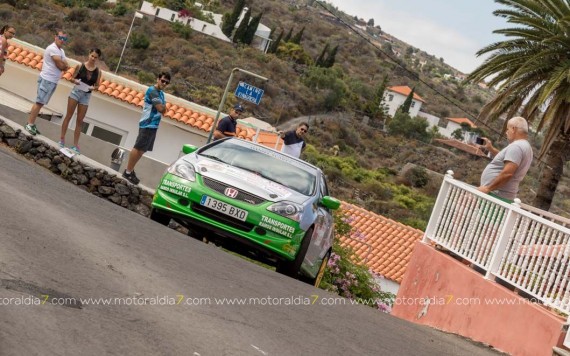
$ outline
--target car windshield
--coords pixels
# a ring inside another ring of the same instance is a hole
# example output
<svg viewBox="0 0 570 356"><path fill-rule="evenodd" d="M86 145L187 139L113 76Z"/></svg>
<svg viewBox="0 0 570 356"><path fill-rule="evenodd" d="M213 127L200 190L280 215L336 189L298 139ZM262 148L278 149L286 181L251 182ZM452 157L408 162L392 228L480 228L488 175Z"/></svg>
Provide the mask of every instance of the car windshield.
<svg viewBox="0 0 570 356"><path fill-rule="evenodd" d="M315 189L316 181L316 171L311 172L312 168L305 164L285 155L267 148L243 143L232 140L227 140L216 145L204 149L198 152L200 156L226 163L235 167L243 169L260 175L265 178L280 184L304 195L312 195Z"/></svg>

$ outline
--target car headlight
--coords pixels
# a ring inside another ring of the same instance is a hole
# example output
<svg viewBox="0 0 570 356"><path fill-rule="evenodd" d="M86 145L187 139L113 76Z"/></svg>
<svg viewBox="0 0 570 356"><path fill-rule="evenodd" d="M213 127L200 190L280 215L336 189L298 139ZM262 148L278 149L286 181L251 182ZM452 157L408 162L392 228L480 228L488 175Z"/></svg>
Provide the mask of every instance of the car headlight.
<svg viewBox="0 0 570 356"><path fill-rule="evenodd" d="M168 173L193 182L197 179L195 177L196 173L194 166L182 159L180 159L171 165L167 170Z"/></svg>
<svg viewBox="0 0 570 356"><path fill-rule="evenodd" d="M284 201L282 202L278 202L271 205L266 209L281 216L286 217L295 221L299 222L302 216L303 208L301 205L291 202Z"/></svg>

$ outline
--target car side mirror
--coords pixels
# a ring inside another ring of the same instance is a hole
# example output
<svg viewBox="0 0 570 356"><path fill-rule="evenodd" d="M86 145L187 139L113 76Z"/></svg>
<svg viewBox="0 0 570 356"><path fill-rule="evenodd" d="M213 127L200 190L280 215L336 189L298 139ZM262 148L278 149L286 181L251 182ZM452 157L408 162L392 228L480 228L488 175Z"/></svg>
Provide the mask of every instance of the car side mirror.
<svg viewBox="0 0 570 356"><path fill-rule="evenodd" d="M320 203L327 208L333 210L337 210L340 206L341 204L339 200L333 197L328 196L324 196L321 201Z"/></svg>
<svg viewBox="0 0 570 356"><path fill-rule="evenodd" d="M182 148L182 152L185 154L189 154L195 152L198 148L198 147L188 144L184 144Z"/></svg>

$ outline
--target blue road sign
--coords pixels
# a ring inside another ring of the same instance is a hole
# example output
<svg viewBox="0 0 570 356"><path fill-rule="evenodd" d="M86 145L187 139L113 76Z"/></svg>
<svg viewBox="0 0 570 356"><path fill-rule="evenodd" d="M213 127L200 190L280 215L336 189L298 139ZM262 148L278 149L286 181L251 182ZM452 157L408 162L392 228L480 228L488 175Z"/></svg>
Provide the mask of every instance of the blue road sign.
<svg viewBox="0 0 570 356"><path fill-rule="evenodd" d="M235 96L239 98L253 103L259 106L259 104L264 92L264 90L253 86L244 82L239 82L235 92Z"/></svg>

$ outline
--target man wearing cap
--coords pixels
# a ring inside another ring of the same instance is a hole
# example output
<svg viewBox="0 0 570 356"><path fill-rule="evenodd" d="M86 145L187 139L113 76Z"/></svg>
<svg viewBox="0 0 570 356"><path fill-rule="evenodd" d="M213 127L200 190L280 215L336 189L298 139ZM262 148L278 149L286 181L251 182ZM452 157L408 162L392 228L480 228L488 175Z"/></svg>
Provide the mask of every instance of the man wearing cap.
<svg viewBox="0 0 570 356"><path fill-rule="evenodd" d="M231 110L229 115L220 120L216 129L214 132L214 140L221 139L227 137L235 137L236 133L237 119L241 113L243 113L244 109L242 105L236 104Z"/></svg>

